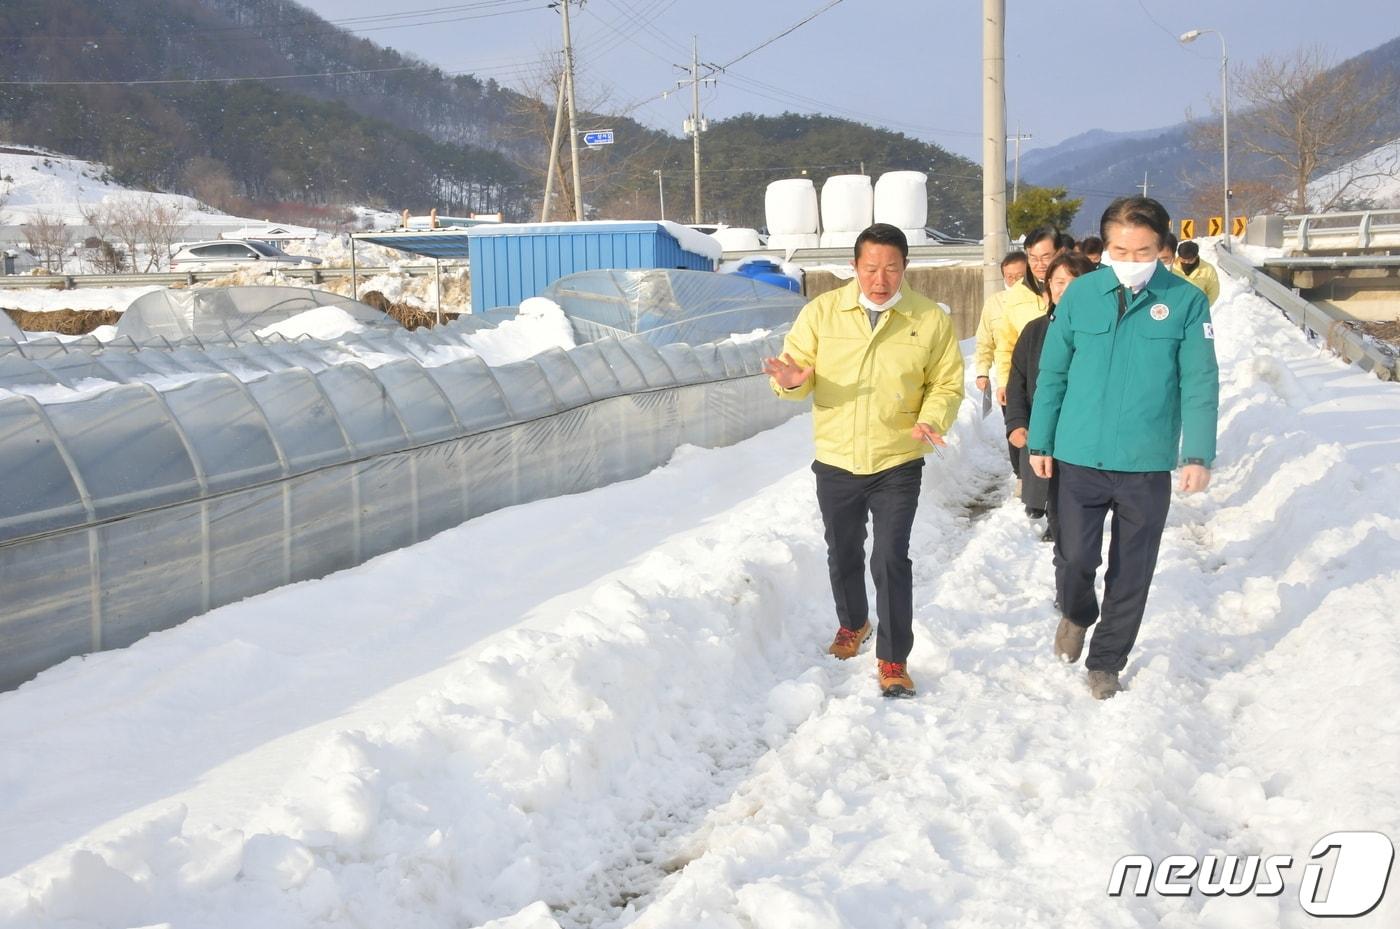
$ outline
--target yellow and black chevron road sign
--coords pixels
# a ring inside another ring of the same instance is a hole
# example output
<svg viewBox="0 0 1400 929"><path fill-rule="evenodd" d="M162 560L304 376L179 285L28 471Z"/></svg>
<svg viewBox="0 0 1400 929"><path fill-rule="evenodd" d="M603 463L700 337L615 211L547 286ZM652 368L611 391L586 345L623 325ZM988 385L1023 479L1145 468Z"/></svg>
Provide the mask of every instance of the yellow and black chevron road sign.
<svg viewBox="0 0 1400 929"><path fill-rule="evenodd" d="M1231 224L1231 236L1240 237L1245 235L1247 228L1247 218L1243 216L1233 216Z"/></svg>
<svg viewBox="0 0 1400 929"><path fill-rule="evenodd" d="M1223 228L1223 217L1219 216L1213 216L1208 219L1208 227L1207 236L1218 236L1222 234Z"/></svg>
<svg viewBox="0 0 1400 929"><path fill-rule="evenodd" d="M1194 239L1196 226L1194 219L1182 219L1180 225L1180 239L1185 240Z"/></svg>

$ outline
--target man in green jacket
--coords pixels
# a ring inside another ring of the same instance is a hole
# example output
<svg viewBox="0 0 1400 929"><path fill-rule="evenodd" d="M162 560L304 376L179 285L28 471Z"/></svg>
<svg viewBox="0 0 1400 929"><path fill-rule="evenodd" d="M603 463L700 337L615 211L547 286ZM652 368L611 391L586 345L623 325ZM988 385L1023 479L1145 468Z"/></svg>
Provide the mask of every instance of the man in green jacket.
<svg viewBox="0 0 1400 929"><path fill-rule="evenodd" d="M1079 659L1087 628L1097 623L1086 664L1091 694L1101 700L1119 691L1118 679L1139 632L1170 501L1172 469L1181 466L1179 489L1189 493L1206 489L1216 450L1218 375L1210 308L1201 290L1167 270L1156 258L1169 233L1170 219L1158 201L1133 196L1116 200L1102 215L1106 267L1076 279L1065 292L1046 334L1028 440L1033 471L1046 479L1058 470L1059 533L1055 549L1057 604L1062 614L1055 638L1055 653L1070 663ZM1112 531L1102 610L1094 592L1105 518L1112 513Z"/></svg>
<svg viewBox="0 0 1400 929"><path fill-rule="evenodd" d="M905 665L912 646L912 565L907 552L920 490L924 454L941 445L963 399L964 363L951 322L939 305L903 283L909 246L901 229L877 223L860 234L855 244L855 281L814 299L802 309L785 340L783 357L764 360L777 396L792 400L812 397L817 498L825 529L829 570L839 627L828 652L839 659L852 658L871 633L864 575L867 524L873 519L874 544L869 565L876 589L878 679L885 696L913 696L914 686Z"/></svg>

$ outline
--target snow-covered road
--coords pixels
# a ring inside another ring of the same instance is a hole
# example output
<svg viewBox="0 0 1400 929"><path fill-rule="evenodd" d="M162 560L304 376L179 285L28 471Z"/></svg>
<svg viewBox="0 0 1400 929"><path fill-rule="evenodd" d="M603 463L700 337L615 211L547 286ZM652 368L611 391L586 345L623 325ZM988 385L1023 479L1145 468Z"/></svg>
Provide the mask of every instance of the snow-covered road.
<svg viewBox="0 0 1400 929"><path fill-rule="evenodd" d="M877 696L872 653L838 664L822 654L834 627L804 417L729 450L685 450L671 465L640 480L493 514L350 571L229 606L125 650L68 662L0 700L0 919L10 927L473 927L802 927L1300 927L1318 925L1296 903L1302 868L1314 841L1332 830L1369 829L1400 838L1400 650L1393 629L1400 592L1400 393L1320 355L1269 306L1228 281L1215 315L1223 382L1220 462L1209 494L1175 499L1143 634L1117 699L1100 705L1086 695L1081 669L1053 661L1050 553L1010 496L999 423L966 404L948 457L929 459L915 539L917 699L890 703ZM1127 854L1294 855L1279 897L1109 897L1112 862ZM1396 890L1357 926L1400 924Z"/></svg>

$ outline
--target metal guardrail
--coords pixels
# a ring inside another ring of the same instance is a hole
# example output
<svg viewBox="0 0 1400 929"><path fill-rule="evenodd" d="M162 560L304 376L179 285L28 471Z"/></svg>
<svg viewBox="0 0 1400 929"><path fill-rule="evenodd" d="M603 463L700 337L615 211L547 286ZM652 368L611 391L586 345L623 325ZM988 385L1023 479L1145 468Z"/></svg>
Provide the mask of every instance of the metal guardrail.
<svg viewBox="0 0 1400 929"><path fill-rule="evenodd" d="M1363 211L1311 214L1292 214L1284 217L1284 238L1300 250L1322 247L1339 247L1372 248L1390 245L1400 246L1400 210L1373 210Z"/></svg>
<svg viewBox="0 0 1400 929"><path fill-rule="evenodd" d="M1400 268L1400 255L1369 255L1365 256L1304 256L1273 258L1268 258L1263 261L1264 267L1277 267L1292 270L1321 269L1385 269Z"/></svg>
<svg viewBox="0 0 1400 929"><path fill-rule="evenodd" d="M1349 362L1369 371L1385 382L1400 380L1400 359L1371 344L1345 320L1317 306L1235 255L1222 249L1217 251L1217 264L1229 274L1245 278L1257 293L1279 308L1289 320L1304 330L1310 338L1322 338L1331 349Z"/></svg>
<svg viewBox="0 0 1400 929"><path fill-rule="evenodd" d="M182 284L191 285L227 277L236 271L214 272L159 272L153 273L18 275L0 276L0 289L108 287ZM724 261L758 256L805 266L849 263L852 250L845 248L798 249L789 257L781 250L765 249L724 253ZM910 262L930 260L982 261L982 246L914 246L909 249ZM348 277L353 273L350 267L279 269L269 273L282 280L300 280L318 284L324 280ZM399 265L393 269L412 278L435 274L434 264L409 266ZM361 279L390 272L390 267L360 267L356 272Z"/></svg>
<svg viewBox="0 0 1400 929"><path fill-rule="evenodd" d="M220 271L216 272L179 272L49 275L20 275L0 276L0 289L48 288L57 289L72 289L80 287L105 287L185 284L189 285L225 278L237 272ZM318 284L327 279L344 278L353 275L350 267L276 269L268 273L281 280L302 280ZM394 271L412 277L434 275L434 265L381 267L359 267L356 272L361 279Z"/></svg>

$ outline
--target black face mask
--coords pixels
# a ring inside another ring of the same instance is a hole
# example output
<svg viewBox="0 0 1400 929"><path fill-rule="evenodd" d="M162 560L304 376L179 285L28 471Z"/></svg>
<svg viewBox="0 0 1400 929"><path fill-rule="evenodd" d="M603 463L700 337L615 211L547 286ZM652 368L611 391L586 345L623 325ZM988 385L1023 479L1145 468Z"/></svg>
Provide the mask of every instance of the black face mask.
<svg viewBox="0 0 1400 929"><path fill-rule="evenodd" d="M1199 260L1192 262L1188 262L1184 260L1179 260L1179 266L1181 267L1182 271L1189 274L1195 270L1199 263Z"/></svg>

